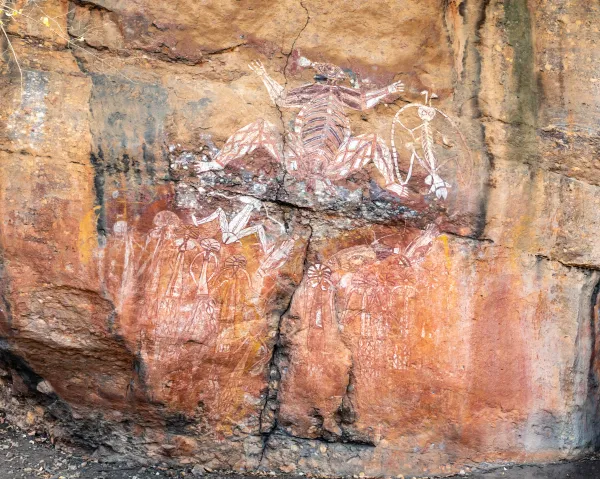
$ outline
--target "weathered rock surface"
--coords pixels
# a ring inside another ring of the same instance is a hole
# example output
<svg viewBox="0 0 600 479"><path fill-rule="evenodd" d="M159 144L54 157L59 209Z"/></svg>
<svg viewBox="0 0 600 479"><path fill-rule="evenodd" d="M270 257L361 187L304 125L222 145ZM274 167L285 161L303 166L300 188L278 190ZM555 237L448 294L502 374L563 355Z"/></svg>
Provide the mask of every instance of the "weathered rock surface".
<svg viewBox="0 0 600 479"><path fill-rule="evenodd" d="M453 474L466 467L507 462L539 462L578 457L598 444L598 312L600 281L600 205L598 8L593 2L460 0L340 2L296 1L131 2L47 0L7 4L3 21L23 75L5 43L0 88L0 379L21 402L20 413L39 416L53 436L116 452L224 470L371 476ZM20 410L3 394L0 406L16 416ZM329 78L328 84L313 80L315 73Z"/></svg>

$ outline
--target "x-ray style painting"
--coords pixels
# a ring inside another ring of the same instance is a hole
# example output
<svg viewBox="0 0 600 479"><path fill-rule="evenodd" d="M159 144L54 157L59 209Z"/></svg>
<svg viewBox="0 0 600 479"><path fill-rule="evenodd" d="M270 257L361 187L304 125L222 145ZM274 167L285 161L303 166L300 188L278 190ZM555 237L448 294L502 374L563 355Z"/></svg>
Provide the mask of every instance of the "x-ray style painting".
<svg viewBox="0 0 600 479"><path fill-rule="evenodd" d="M316 262L304 261L308 233L290 228L280 207L253 196L213 191L198 193L197 208L152 211L138 223L115 222L106 252L104 272L118 310L121 332L137 352L144 368L140 373L155 399L191 411L208 407L221 423L236 423L245 405L260 400L271 355L278 318L271 318L282 295L282 283L288 298L292 298L291 311L304 321L306 349L316 358L307 365L306 376L318 375L330 334L341 334L350 327L358 333L353 361L365 379L376 377L384 368L403 370L410 361L409 323L414 315L412 299L420 293L410 273L419 268L440 233L438 225L433 223L403 239L403 231L340 249ZM425 196L430 201L444 203L470 173L470 153L455 120L433 105L438 96L425 90L416 102L400 104L389 126L389 145L378 132L353 135L348 110L364 111L394 100L406 89L401 80L380 88L370 88L350 72L331 64L314 62L302 57L297 61L300 67L314 70L314 81L298 87L283 87L268 74L262 63L255 61L248 66L263 82L270 100L282 109L297 109L291 130L283 132L261 118L234 132L224 144L194 161L193 168L199 180L218 171L226 171L232 162L243 162L259 150L292 177L304 183L308 194L317 190L332 197L338 194L337 183L370 165L380 177L381 187L401 203L409 194ZM304 275L295 279L295 291L290 290L292 265Z"/></svg>

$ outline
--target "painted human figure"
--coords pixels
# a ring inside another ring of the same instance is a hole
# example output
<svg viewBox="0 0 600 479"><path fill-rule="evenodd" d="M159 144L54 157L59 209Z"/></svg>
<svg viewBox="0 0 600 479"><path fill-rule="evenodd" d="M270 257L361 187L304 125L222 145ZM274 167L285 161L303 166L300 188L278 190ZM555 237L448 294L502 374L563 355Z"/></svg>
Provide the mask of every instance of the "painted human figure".
<svg viewBox="0 0 600 479"><path fill-rule="evenodd" d="M343 81L351 79L341 68L330 64L313 62L301 57L300 65L316 70L315 82L288 91L268 75L263 65L257 61L250 64L250 68L262 79L273 102L280 108L301 108L295 120L294 131L290 132L283 152L279 135L273 125L261 119L240 129L229 138L219 153L210 161L197 163L197 173L224 168L229 162L242 158L261 146L279 162L285 161L287 168L299 178L305 180L313 187L317 180L324 181L327 188L332 190L331 181L343 179L372 161L383 176L386 188L396 195L402 197L407 195L406 182L402 178L384 141L375 134L351 135L350 122L345 113L346 108L362 111L372 108L389 95L404 91L404 84L399 81L383 88L367 91L340 85Z"/></svg>

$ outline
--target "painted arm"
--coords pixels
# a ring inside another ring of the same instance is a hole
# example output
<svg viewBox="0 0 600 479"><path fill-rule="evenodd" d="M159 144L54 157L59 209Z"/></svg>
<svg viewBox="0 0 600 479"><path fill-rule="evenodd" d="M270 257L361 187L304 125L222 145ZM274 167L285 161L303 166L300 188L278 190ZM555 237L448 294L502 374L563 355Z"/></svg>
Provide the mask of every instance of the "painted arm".
<svg viewBox="0 0 600 479"><path fill-rule="evenodd" d="M344 102L344 104L350 108L362 111L372 108L375 106L388 95L404 91L404 85L402 81L397 81L386 87L358 94L358 91L346 92L342 95Z"/></svg>
<svg viewBox="0 0 600 479"><path fill-rule="evenodd" d="M260 77L264 84L270 97L275 104L280 107L290 107L299 106L287 98L287 94L284 87L274 80L266 71L263 64L257 60L249 63L249 68Z"/></svg>

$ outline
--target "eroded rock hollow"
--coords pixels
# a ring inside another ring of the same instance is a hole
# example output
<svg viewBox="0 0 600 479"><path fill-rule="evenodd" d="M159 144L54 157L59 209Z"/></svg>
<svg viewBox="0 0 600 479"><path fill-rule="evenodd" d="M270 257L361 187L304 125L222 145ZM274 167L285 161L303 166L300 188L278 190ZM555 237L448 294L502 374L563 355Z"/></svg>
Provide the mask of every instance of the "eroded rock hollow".
<svg viewBox="0 0 600 479"><path fill-rule="evenodd" d="M600 8L593 2L520 0L218 1L15 0L2 2L3 62L0 83L0 407L15 418L46 425L54 437L124 454L202 465L210 469L369 476L451 474L464 468L509 462L541 462L581 456L598 445L598 314L600 280L599 33Z"/></svg>

